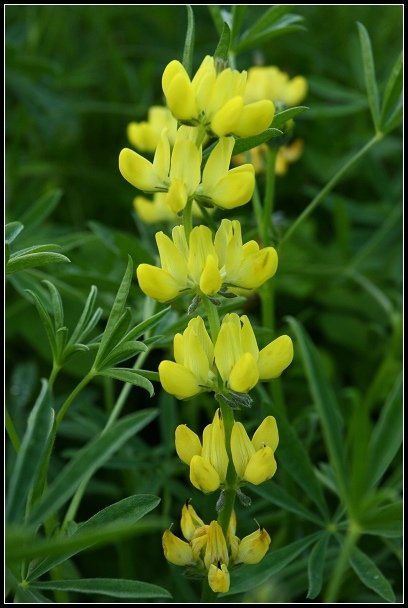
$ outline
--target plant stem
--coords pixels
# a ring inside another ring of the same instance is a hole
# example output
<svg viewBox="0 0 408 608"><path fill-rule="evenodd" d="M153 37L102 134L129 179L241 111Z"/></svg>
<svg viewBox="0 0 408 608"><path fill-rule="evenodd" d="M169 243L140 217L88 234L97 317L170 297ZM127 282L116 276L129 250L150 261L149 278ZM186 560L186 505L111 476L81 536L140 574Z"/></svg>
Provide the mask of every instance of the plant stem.
<svg viewBox="0 0 408 608"><path fill-rule="evenodd" d="M60 366L54 362L53 365L53 367L50 375L48 381L49 386L52 387L58 374L61 369L61 366Z"/></svg>
<svg viewBox="0 0 408 608"><path fill-rule="evenodd" d="M211 338L214 344L215 344L219 332L220 326L220 322L217 307L207 297L203 296L202 300L209 323Z"/></svg>
<svg viewBox="0 0 408 608"><path fill-rule="evenodd" d="M6 430L10 440L17 454L18 453L21 445L21 443L14 425L14 423L6 407L5 410L5 420Z"/></svg>
<svg viewBox="0 0 408 608"><path fill-rule="evenodd" d="M336 563L323 601L330 604L336 603L337 598L344 574L347 569L350 553L357 541L360 534L355 530L349 529L343 543Z"/></svg>
<svg viewBox="0 0 408 608"><path fill-rule="evenodd" d="M56 418L56 430L58 429L63 419L71 404L76 397L85 387L98 373L92 368L73 390L68 397L64 402L60 409L58 414Z"/></svg>
<svg viewBox="0 0 408 608"><path fill-rule="evenodd" d="M188 199L188 200L185 207L183 211L183 224L184 226L187 243L189 243L189 238L192 228L192 209L193 199Z"/></svg>
<svg viewBox="0 0 408 608"><path fill-rule="evenodd" d="M280 243L280 246L289 239L306 218L311 214L324 198L337 184L346 173L374 146L384 137L383 133L379 132L371 138L371 140L346 162L340 170L336 173L296 219L284 235Z"/></svg>
<svg viewBox="0 0 408 608"><path fill-rule="evenodd" d="M223 423L224 427L226 448L229 461L226 478L225 495L225 501L224 506L218 517L218 522L223 530L224 536L227 539L228 528L232 512L234 507L236 495L236 483L237 477L232 458L231 449L231 434L234 422L234 417L233 412L229 406L221 401L220 402L220 406L223 419Z"/></svg>

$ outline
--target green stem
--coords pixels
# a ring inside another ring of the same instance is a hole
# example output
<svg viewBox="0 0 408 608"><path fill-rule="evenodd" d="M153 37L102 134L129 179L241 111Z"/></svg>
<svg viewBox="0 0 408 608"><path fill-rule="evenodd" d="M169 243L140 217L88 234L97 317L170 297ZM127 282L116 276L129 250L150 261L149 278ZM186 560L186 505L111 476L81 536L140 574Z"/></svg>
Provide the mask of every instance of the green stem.
<svg viewBox="0 0 408 608"><path fill-rule="evenodd" d="M187 243L189 242L189 238L192 228L192 209L193 199L188 199L188 200L183 212L183 224L184 226Z"/></svg>
<svg viewBox="0 0 408 608"><path fill-rule="evenodd" d="M277 148L268 148L266 159L266 181L263 214L263 220L261 230L262 246L268 246L271 242L271 235L272 217L274 205L275 187L275 181L276 175L275 170L276 158L278 150Z"/></svg>
<svg viewBox="0 0 408 608"><path fill-rule="evenodd" d="M290 238L296 230L303 222L311 214L324 198L337 184L346 173L374 146L384 137L383 133L379 132L364 146L343 165L343 166L331 179L309 204L288 229L280 242L280 246Z"/></svg>
<svg viewBox="0 0 408 608"><path fill-rule="evenodd" d="M220 402L220 406L223 419L226 447L229 461L226 478L226 483L224 493L225 501L224 506L218 517L218 521L223 531L225 538L227 539L228 528L232 512L234 508L236 493L237 477L232 458L231 449L231 434L234 422L234 417L233 412L229 406L221 401Z"/></svg>
<svg viewBox="0 0 408 608"><path fill-rule="evenodd" d="M345 571L347 570L350 553L357 541L360 534L356 530L349 529L342 546L336 563L334 567L332 575L323 601L330 604L336 603L337 598Z"/></svg>
<svg viewBox="0 0 408 608"><path fill-rule="evenodd" d="M259 190L257 182L255 182L255 186L252 201L254 211L258 228L258 233L261 237L263 229L263 211L259 193ZM249 163L249 159L247 159Z"/></svg>
<svg viewBox="0 0 408 608"><path fill-rule="evenodd" d="M58 429L63 419L71 404L77 396L83 389L98 373L92 368L73 390L68 397L64 402L56 418L56 430Z"/></svg>
<svg viewBox="0 0 408 608"><path fill-rule="evenodd" d="M220 323L217 306L213 304L209 298L203 296L202 300L206 312L207 318L209 322L210 332L213 343L215 344L219 331L220 327Z"/></svg>
<svg viewBox="0 0 408 608"><path fill-rule="evenodd" d="M5 410L5 418L6 430L10 440L17 454L18 453L21 445L21 443L14 425L14 423L6 407Z"/></svg>
<svg viewBox="0 0 408 608"><path fill-rule="evenodd" d="M61 366L60 366L54 362L53 365L53 367L50 375L48 381L49 386L52 387L58 374L61 369Z"/></svg>

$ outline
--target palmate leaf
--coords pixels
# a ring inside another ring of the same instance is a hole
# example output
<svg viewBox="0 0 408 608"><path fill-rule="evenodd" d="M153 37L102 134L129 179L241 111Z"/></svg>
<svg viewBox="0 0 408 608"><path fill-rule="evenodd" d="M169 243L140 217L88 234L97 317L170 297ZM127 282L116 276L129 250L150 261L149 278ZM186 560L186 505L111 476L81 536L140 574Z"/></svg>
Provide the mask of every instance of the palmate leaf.
<svg viewBox="0 0 408 608"><path fill-rule="evenodd" d="M97 578L95 579L76 579L56 581L38 582L32 584L32 588L44 590L62 590L83 593L88 593L111 596L116 598L133 599L172 599L171 594L165 589L156 585L139 581L121 579Z"/></svg>

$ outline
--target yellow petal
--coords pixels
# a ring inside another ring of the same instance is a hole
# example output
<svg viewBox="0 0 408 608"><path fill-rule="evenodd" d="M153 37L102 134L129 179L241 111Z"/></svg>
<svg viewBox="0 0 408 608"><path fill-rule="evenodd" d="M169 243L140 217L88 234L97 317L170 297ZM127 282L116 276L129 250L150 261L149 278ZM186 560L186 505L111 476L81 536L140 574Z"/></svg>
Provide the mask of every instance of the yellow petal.
<svg viewBox="0 0 408 608"><path fill-rule="evenodd" d="M207 358L210 367L212 365L214 357L214 347L206 328L202 317L197 316L190 321L188 325L188 329L194 332L198 339L202 348L203 348Z"/></svg>
<svg viewBox="0 0 408 608"><path fill-rule="evenodd" d="M153 201L142 196L138 196L133 199L133 207L141 220L148 224L152 224L174 220L174 215L165 202L166 193L155 193Z"/></svg>
<svg viewBox="0 0 408 608"><path fill-rule="evenodd" d="M173 115L178 119L188 121L194 118L197 114L197 108L194 89L186 72L180 72L173 77L167 88L166 97L167 104Z"/></svg>
<svg viewBox="0 0 408 608"><path fill-rule="evenodd" d="M161 134L159 140L155 153L153 161L153 166L156 173L160 179L163 184L168 184L168 179L170 167L170 145L167 134L167 129L163 129Z"/></svg>
<svg viewBox="0 0 408 608"><path fill-rule="evenodd" d="M256 289L275 274L278 266L278 256L276 250L272 247L264 248L255 252L250 251L248 247L249 243L243 247L244 258L234 278L234 284L245 289Z"/></svg>
<svg viewBox="0 0 408 608"><path fill-rule="evenodd" d="M192 371L192 372L201 386L206 386L208 383L209 368L210 364L203 344L196 332L190 327L184 333L184 365Z"/></svg>
<svg viewBox="0 0 408 608"><path fill-rule="evenodd" d="M246 352L251 353L255 361L258 359L259 351L256 339L251 323L246 315L242 315L240 319L242 323L241 336L241 342L243 351Z"/></svg>
<svg viewBox="0 0 408 608"><path fill-rule="evenodd" d="M209 191L217 185L221 178L227 174L230 166L231 156L235 141L233 137L222 137L210 154L203 171L202 184L203 191Z"/></svg>
<svg viewBox="0 0 408 608"><path fill-rule="evenodd" d="M237 360L241 356L239 335L240 329L238 314L237 316L238 322L238 327L232 315L225 315L218 335L214 349L214 353L215 363L218 370L223 381L227 382L230 375L231 371Z"/></svg>
<svg viewBox="0 0 408 608"><path fill-rule="evenodd" d="M238 478L242 479L244 476L245 470L249 461L255 453L255 450L249 438L243 425L239 422L235 422L231 434L231 452L234 465Z"/></svg>
<svg viewBox="0 0 408 608"><path fill-rule="evenodd" d="M167 95L167 92L170 85L175 76L180 73L185 72L184 68L180 62L176 60L172 60L166 67L163 73L162 78L162 88L165 95Z"/></svg>
<svg viewBox="0 0 408 608"><path fill-rule="evenodd" d="M175 396L179 399L184 399L189 398L201 392L201 388L198 383L197 379L191 371L185 367L172 361L164 360L159 365L158 371L160 377L160 381L165 391Z"/></svg>
<svg viewBox="0 0 408 608"><path fill-rule="evenodd" d="M166 196L166 204L173 213L177 214L181 212L185 207L188 199L188 195L186 187L184 182L176 178L173 178L170 185L168 192Z"/></svg>
<svg viewBox="0 0 408 608"><path fill-rule="evenodd" d="M190 480L194 487L195 487L204 493L211 493L220 487L220 479L218 473L209 461L201 456L197 455L194 455L191 460L190 465Z"/></svg>
<svg viewBox="0 0 408 608"><path fill-rule="evenodd" d="M175 433L175 443L176 451L179 457L185 464L190 465L191 460L194 455L201 455L202 446L199 438L196 433L195 433L184 424L177 426Z"/></svg>
<svg viewBox="0 0 408 608"><path fill-rule="evenodd" d="M151 163L145 158L133 151L127 148L121 150L119 157L119 170L123 177L131 184L135 187L148 192L154 192L160 185L160 179Z"/></svg>
<svg viewBox="0 0 408 608"><path fill-rule="evenodd" d="M255 432L252 438L252 443L256 451L260 450L262 447L269 446L274 453L279 443L279 437L277 425L276 420L273 416L267 416L262 422Z"/></svg>
<svg viewBox="0 0 408 608"><path fill-rule="evenodd" d="M274 104L269 100L264 99L244 106L242 110L238 124L235 128L234 133L240 137L247 137L257 135L263 132L271 125L275 111Z"/></svg>
<svg viewBox="0 0 408 608"><path fill-rule="evenodd" d="M170 238L161 231L156 233L155 237L160 257L161 265L162 269L172 276L179 286L179 290L184 290L187 286L187 262L185 257L176 246Z"/></svg>
<svg viewBox="0 0 408 608"><path fill-rule="evenodd" d="M147 295L160 302L166 302L172 300L178 296L180 287L176 280L167 272L159 268L146 264L140 264L137 269L137 276L141 290Z"/></svg>
<svg viewBox="0 0 408 608"><path fill-rule="evenodd" d="M127 125L127 137L132 146L144 152L154 152L158 143L159 136L152 127L146 122L132 122Z"/></svg>
<svg viewBox="0 0 408 608"><path fill-rule="evenodd" d="M293 344L291 339L288 335L283 335L273 341L260 351L258 363L259 376L261 380L266 380L278 377L290 364L293 358Z"/></svg>
<svg viewBox="0 0 408 608"><path fill-rule="evenodd" d="M230 576L227 567L223 563L220 568L218 565L211 564L208 573L208 583L213 592L218 593L224 593L228 591L230 587Z"/></svg>
<svg viewBox="0 0 408 608"><path fill-rule="evenodd" d="M252 197L255 185L255 179L253 165L246 164L230 170L209 193L213 203L219 207L226 209L231 209L246 204Z"/></svg>
<svg viewBox="0 0 408 608"><path fill-rule="evenodd" d="M218 268L218 264L214 256L210 255L207 258L203 271L200 278L200 290L206 295L210 296L214 295L218 292L221 287L222 283L222 278L220 272Z"/></svg>
<svg viewBox="0 0 408 608"><path fill-rule="evenodd" d="M243 98L237 95L225 103L214 115L211 121L211 130L220 137L235 132L235 129L239 122L243 106Z"/></svg>
<svg viewBox="0 0 408 608"><path fill-rule="evenodd" d="M184 183L188 195L191 196L195 191L200 183L201 173L201 147L199 150L194 142L188 139L181 139L176 141L171 157L171 162L170 177L172 181L176 178Z"/></svg>
<svg viewBox="0 0 408 608"><path fill-rule="evenodd" d="M202 273L209 255L216 257L216 254L212 239L212 234L210 229L207 226L201 225L194 228L191 232L189 240L188 271L196 284L199 284Z"/></svg>
<svg viewBox="0 0 408 608"><path fill-rule="evenodd" d="M208 459L218 474L221 482L225 481L229 461L225 443L225 435L220 410L217 410L214 417L212 424L207 426L203 434L203 443L202 456Z"/></svg>
<svg viewBox="0 0 408 608"><path fill-rule="evenodd" d="M241 358L237 361L232 370L228 380L228 386L234 391L245 393L252 389L257 383L259 378L258 369L256 361L251 353L244 353Z"/></svg>
<svg viewBox="0 0 408 608"><path fill-rule="evenodd" d="M241 563L250 564L256 564L260 562L268 551L271 540L267 531L262 528L243 538L239 544L238 553L235 562L237 564Z"/></svg>
<svg viewBox="0 0 408 608"><path fill-rule="evenodd" d="M198 515L190 503L183 504L182 512L181 523L181 529L184 536L186 540L191 541L197 530L205 525L202 519Z"/></svg>
<svg viewBox="0 0 408 608"><path fill-rule="evenodd" d="M243 477L243 479L255 485L258 485L271 478L275 474L277 467L276 461L275 461L272 449L268 446L257 451L251 458L245 470Z"/></svg>
<svg viewBox="0 0 408 608"><path fill-rule="evenodd" d="M306 96L308 87L307 81L304 77L300 76L295 76L286 86L283 101L289 106L295 106L301 102Z"/></svg>
<svg viewBox="0 0 408 608"><path fill-rule="evenodd" d="M207 544L204 559L205 566L209 569L211 564L224 564L228 565L229 561L229 557L226 542L221 526L214 520L208 525L207 538Z"/></svg>
<svg viewBox="0 0 408 608"><path fill-rule="evenodd" d="M165 557L170 563L180 566L186 566L195 562L193 555L193 552L189 544L175 536L170 530L166 530L163 535L162 540L162 544Z"/></svg>

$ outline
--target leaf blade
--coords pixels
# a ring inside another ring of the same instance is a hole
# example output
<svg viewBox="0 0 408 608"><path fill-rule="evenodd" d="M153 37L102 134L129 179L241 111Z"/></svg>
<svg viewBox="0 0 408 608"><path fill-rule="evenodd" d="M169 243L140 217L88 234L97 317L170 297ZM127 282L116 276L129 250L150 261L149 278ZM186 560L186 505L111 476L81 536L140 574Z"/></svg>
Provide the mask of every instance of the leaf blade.
<svg viewBox="0 0 408 608"><path fill-rule="evenodd" d="M308 588L307 599L315 599L320 594L323 582L323 576L326 554L328 543L330 537L328 533L323 533L323 534L311 551L308 562Z"/></svg>
<svg viewBox="0 0 408 608"><path fill-rule="evenodd" d="M151 599L168 599L172 598L171 594L165 589L156 585L140 581L121 579L98 578L92 579L76 579L57 581L36 582L31 585L34 589L51 590L62 590L75 592L99 594L121 598L136 599L140 598Z"/></svg>
<svg viewBox="0 0 408 608"><path fill-rule="evenodd" d="M367 587L372 590L387 601L392 603L396 602L395 594L390 584L376 565L365 553L356 547L354 547L351 553L349 560L351 566L363 584Z"/></svg>
<svg viewBox="0 0 408 608"><path fill-rule="evenodd" d="M380 111L379 96L375 72L374 60L370 38L367 30L362 23L357 22L363 63L365 82L368 100L373 121L376 131L380 131Z"/></svg>

